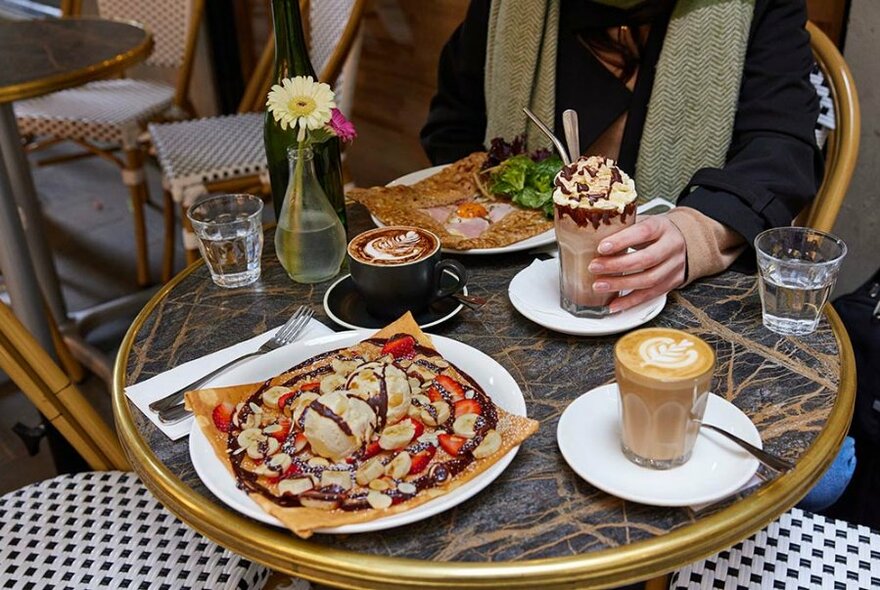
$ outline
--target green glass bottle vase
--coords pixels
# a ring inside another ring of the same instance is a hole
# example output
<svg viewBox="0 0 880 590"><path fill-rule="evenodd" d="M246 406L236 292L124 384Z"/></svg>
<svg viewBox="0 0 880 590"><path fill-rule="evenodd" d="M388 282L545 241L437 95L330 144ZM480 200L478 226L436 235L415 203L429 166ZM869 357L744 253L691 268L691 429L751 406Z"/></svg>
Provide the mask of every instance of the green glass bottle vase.
<svg viewBox="0 0 880 590"><path fill-rule="evenodd" d="M303 76L317 77L308 55L298 0L272 0L272 9L275 32L275 67L273 84L280 84L282 79ZM267 110L264 123L264 140L270 178L275 216L279 219L289 181L288 148L297 146L296 129L283 130ZM341 161L340 139L333 137L324 143L312 144L316 177L342 224L347 228Z"/></svg>

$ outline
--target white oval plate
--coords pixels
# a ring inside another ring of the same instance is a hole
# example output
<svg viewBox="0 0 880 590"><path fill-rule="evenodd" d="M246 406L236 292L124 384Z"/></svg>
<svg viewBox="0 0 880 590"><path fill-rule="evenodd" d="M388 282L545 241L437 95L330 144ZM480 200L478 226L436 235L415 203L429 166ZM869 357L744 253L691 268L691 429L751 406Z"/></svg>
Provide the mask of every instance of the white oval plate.
<svg viewBox="0 0 880 590"><path fill-rule="evenodd" d="M443 253L456 254L483 255L511 253L549 245L556 243L555 230L551 229L545 232L518 242L501 247L464 250L455 250L443 248ZM420 170L407 174L389 182L387 186L404 185L411 185L432 176L448 165L441 165ZM371 220L379 227L386 225L371 213Z"/></svg>
<svg viewBox="0 0 880 590"><path fill-rule="evenodd" d="M433 344L443 356L477 381L498 406L514 414L526 416L526 407L522 392L513 377L491 357L468 345L445 337L432 335ZM262 382L317 354L353 344L371 336L376 331L348 331L293 344L253 360L224 374L222 380L224 385ZM262 510L245 492L237 488L235 480L218 457L199 427L194 423L189 439L190 456L197 474L209 490L230 508L261 522L283 527L282 523ZM345 534L382 530L407 524L427 518L449 509L467 500L485 488L503 472L516 455L519 447L515 447L485 471L455 490L405 512L367 522L315 530L320 533Z"/></svg>
<svg viewBox="0 0 880 590"><path fill-rule="evenodd" d="M546 260L537 260L517 274L509 283L508 295L512 304L517 311L530 320L544 327L558 332L579 336L601 336L628 331L649 321L661 313L668 297L664 294L624 311L597 319L576 317L563 310L560 305L559 284L559 263L557 258Z"/></svg>
<svg viewBox="0 0 880 590"><path fill-rule="evenodd" d="M713 502L733 494L751 479L758 467L758 461L734 443L714 432L702 430L696 441L691 459L683 465L669 470L655 470L635 465L623 455L620 442L618 389L616 382L596 388L582 395L569 405L560 418L557 430L557 442L565 460L578 475L594 486L608 493L630 501L659 506L691 506ZM762 447L760 435L751 420L733 404L714 394L710 393L704 418L706 422L723 428L758 447Z"/></svg>

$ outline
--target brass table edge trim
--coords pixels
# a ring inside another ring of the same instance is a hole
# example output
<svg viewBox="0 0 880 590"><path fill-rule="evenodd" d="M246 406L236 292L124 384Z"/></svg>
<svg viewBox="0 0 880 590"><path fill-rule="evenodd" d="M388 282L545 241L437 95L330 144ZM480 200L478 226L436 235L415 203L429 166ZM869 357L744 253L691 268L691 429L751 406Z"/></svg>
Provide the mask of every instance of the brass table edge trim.
<svg viewBox="0 0 880 590"><path fill-rule="evenodd" d="M693 524L684 526L659 537L581 555L512 562L438 562L363 554L345 550L313 545L282 529L274 529L204 500L161 463L137 431L124 390L126 366L135 335L153 310L175 286L203 263L196 261L175 277L150 300L131 325L120 348L114 368L113 409L120 440L136 472L166 508L209 539L273 570L323 583L350 588L386 588L390 584L397 588L534 588L570 588L577 583L604 588L648 579L674 570L729 547L757 532L803 497L832 463L848 430L855 399L855 361L849 338L837 313L828 305L825 312L837 341L841 363L839 389L825 428L802 456L795 469L749 497Z"/></svg>
<svg viewBox="0 0 880 590"><path fill-rule="evenodd" d="M119 22L139 28L144 32L144 38L140 44L112 58L78 69L23 83L5 86L0 86L0 103L14 102L36 97L66 89L111 76L124 70L146 59L152 51L154 42L151 32L142 24L131 20L117 19L83 18L67 18L62 20L97 20Z"/></svg>

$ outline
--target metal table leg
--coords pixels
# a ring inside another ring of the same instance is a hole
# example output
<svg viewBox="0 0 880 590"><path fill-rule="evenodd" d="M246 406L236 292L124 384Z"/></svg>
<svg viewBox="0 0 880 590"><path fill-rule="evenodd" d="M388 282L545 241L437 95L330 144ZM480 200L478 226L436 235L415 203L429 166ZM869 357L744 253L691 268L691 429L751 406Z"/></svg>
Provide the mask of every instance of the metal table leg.
<svg viewBox="0 0 880 590"><path fill-rule="evenodd" d="M15 313L43 347L48 351L53 351L51 334L45 314L44 301L40 287L29 250L24 227L29 226L31 230L39 232L39 225L32 226L33 217L30 211L20 209L9 177L13 175L8 168L8 163L16 159L6 153L11 150L6 141L1 141L0 152L4 165L0 165L0 264ZM0 104L0 121L11 113L11 104ZM21 149L20 145L15 148L20 154ZM0 127L0 135L5 131ZM18 137L17 128L14 137Z"/></svg>
<svg viewBox="0 0 880 590"><path fill-rule="evenodd" d="M28 162L21 146L21 140L11 103L0 103L0 151L4 165L3 175L7 183L9 202L12 207L17 205L19 213L15 216L23 235L15 238L13 254L19 257L19 247L26 257L29 250L32 266L30 276L35 277L42 289L43 296L57 323L61 324L67 321L66 308L62 296L52 254L46 241L43 220ZM34 329L24 316L19 314L13 297L17 314L30 329ZM10 241L13 235L2 232L2 242ZM40 305L39 291L33 291L36 303ZM19 276L9 282L23 281ZM40 316L43 313L41 304Z"/></svg>

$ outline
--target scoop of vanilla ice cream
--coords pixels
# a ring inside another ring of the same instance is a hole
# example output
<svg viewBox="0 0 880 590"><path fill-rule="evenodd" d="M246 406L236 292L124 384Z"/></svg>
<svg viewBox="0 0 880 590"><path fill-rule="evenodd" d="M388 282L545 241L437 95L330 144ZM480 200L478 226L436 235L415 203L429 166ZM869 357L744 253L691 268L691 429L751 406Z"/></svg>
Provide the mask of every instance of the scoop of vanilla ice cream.
<svg viewBox="0 0 880 590"><path fill-rule="evenodd" d="M553 195L554 203L560 206L606 210L616 210L622 213L627 205L633 202L637 197L634 181L615 164L614 160L600 156L583 157L564 167L555 180L555 189Z"/></svg>
<svg viewBox="0 0 880 590"><path fill-rule="evenodd" d="M386 423L391 424L395 423L407 416L411 401L411 389L407 375L402 369L395 365L378 362L371 362L363 365L352 372L346 384L346 389L366 401L381 394L383 381L388 400L387 406Z"/></svg>
<svg viewBox="0 0 880 590"><path fill-rule="evenodd" d="M374 411L366 401L346 391L335 391L319 396L316 401L345 422L351 433L347 433L333 418L326 417L312 407L307 411L304 422L304 434L310 443L312 451L335 462L341 461L355 452L372 436L376 425L376 417Z"/></svg>

